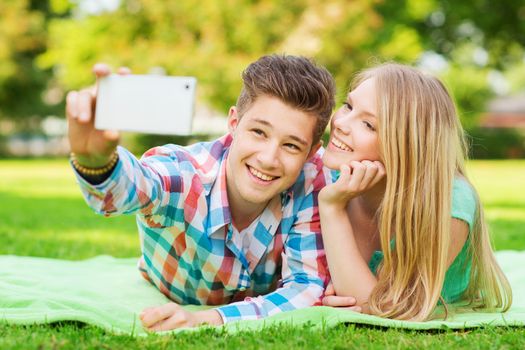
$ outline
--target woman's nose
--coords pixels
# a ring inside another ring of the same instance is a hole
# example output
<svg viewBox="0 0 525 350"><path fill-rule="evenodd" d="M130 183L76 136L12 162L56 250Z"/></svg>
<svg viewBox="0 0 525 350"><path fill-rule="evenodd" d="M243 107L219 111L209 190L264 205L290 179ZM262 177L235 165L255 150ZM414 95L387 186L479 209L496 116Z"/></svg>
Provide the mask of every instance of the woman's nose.
<svg viewBox="0 0 525 350"><path fill-rule="evenodd" d="M350 120L344 116L334 116L334 119L333 124L336 129L345 134L350 134Z"/></svg>

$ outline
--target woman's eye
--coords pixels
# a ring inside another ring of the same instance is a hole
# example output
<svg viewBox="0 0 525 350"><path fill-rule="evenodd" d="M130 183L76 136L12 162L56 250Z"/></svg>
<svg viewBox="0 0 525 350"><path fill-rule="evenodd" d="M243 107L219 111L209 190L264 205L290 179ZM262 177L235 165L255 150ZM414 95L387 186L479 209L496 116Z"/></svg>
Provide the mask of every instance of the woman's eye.
<svg viewBox="0 0 525 350"><path fill-rule="evenodd" d="M373 131L375 131L375 130L374 126L370 123L366 121L363 121L363 122L367 128Z"/></svg>
<svg viewBox="0 0 525 350"><path fill-rule="evenodd" d="M351 103L345 102L343 104L343 108L347 108L345 109L351 110L353 109L351 105L349 104Z"/></svg>

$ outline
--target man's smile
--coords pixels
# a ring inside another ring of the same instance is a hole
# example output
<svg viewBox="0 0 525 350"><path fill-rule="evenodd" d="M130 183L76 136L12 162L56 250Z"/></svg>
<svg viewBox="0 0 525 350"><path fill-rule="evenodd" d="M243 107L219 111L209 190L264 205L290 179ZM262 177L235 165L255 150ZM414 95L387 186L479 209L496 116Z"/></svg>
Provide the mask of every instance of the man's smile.
<svg viewBox="0 0 525 350"><path fill-rule="evenodd" d="M264 173L248 165L247 166L247 167L249 171L252 175L258 179L263 180L261 181L269 182L278 178L277 176L272 176Z"/></svg>

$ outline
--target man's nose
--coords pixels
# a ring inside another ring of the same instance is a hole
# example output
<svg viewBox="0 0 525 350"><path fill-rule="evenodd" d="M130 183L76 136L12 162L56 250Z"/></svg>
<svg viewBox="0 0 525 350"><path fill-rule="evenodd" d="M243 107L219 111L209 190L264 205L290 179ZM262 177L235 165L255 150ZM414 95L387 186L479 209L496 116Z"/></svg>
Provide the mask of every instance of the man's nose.
<svg viewBox="0 0 525 350"><path fill-rule="evenodd" d="M280 159L279 155L280 151L279 143L273 142L267 144L259 150L257 157L259 161L261 166L267 169L275 168L279 166Z"/></svg>

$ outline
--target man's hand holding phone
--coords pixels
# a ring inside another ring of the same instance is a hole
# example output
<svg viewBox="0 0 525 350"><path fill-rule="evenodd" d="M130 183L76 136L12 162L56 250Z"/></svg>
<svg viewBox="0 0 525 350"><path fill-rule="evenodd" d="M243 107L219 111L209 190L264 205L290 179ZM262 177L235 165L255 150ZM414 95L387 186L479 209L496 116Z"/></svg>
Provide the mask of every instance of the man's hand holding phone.
<svg viewBox="0 0 525 350"><path fill-rule="evenodd" d="M97 82L96 86L79 91L73 91L68 94L66 102L66 111L69 123L69 138L71 146L71 150L79 164L87 168L101 168L108 164L119 141L119 133L115 130L147 133L181 135L190 135L191 131L195 97L196 79L192 77L158 76L150 75L132 75L128 68L120 68L117 75L112 75L109 67L104 64L96 64L93 69Z"/></svg>
<svg viewBox="0 0 525 350"><path fill-rule="evenodd" d="M77 91L72 91L68 93L66 100L66 112L68 123L68 132L71 150L80 164L89 168L97 168L105 166L109 161L119 142L120 137L118 131L102 130L97 130L94 125L97 96L97 86L96 86ZM97 80L111 74L110 67L104 64L97 64L92 68ZM121 75L126 75L131 73L128 68L122 67L117 72Z"/></svg>

